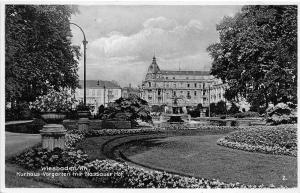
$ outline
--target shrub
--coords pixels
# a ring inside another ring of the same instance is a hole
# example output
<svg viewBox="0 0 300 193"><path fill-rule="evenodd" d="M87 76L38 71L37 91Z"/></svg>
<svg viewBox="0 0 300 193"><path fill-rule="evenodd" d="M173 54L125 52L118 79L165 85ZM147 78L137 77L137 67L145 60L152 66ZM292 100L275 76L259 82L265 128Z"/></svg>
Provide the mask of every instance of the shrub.
<svg viewBox="0 0 300 193"><path fill-rule="evenodd" d="M297 155L297 129L296 125L281 125L283 126L278 126L248 127L247 129L243 129L232 133L225 137L220 139L217 143L220 145L232 148L244 150L249 151L266 153L271 154L277 154L295 156Z"/></svg>
<svg viewBox="0 0 300 193"><path fill-rule="evenodd" d="M268 109L267 110L268 119L267 117L267 123L270 123L271 125L288 124L292 124L297 122L296 110L291 108L293 106L292 104L290 105L284 103L280 103L275 106Z"/></svg>
<svg viewBox="0 0 300 193"><path fill-rule="evenodd" d="M137 124L135 120L140 119L143 121L152 123L152 119L150 115L150 109L148 105L147 101L144 100L136 96L131 96L128 98L120 98L115 101L116 102L110 103L109 108L105 108L105 110L102 116L102 119L112 119L117 117L115 116L121 113L125 115L124 120L126 120L130 121L135 124Z"/></svg>

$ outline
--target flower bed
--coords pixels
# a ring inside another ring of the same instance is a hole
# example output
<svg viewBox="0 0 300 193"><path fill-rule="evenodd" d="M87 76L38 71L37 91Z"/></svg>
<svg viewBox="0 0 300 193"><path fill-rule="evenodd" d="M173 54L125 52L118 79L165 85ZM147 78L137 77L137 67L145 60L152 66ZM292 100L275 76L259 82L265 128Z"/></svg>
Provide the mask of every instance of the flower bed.
<svg viewBox="0 0 300 193"><path fill-rule="evenodd" d="M237 131L223 138L219 139L217 143L220 145L232 148L239 149L247 151L256 152L260 152L264 153L282 155L297 156L297 132L296 134L297 129L296 125L282 125L278 126L273 126L253 127L249 127L245 129Z"/></svg>
<svg viewBox="0 0 300 193"><path fill-rule="evenodd" d="M59 149L61 148L56 148L52 151L47 150L40 147L35 147L12 158L11 161L12 163L16 163L22 166L27 169L39 170L40 169L47 166L50 167L55 167L76 166L80 166L88 162L88 156L83 151L74 149L75 148L69 148L65 150Z"/></svg>
<svg viewBox="0 0 300 193"><path fill-rule="evenodd" d="M124 188L263 188L268 186L261 185L244 185L237 182L235 183L225 183L214 179L210 180L202 178L186 177L158 171L149 171L136 167L129 166L125 163L121 163L113 160L96 160L91 162L84 165L87 169L85 176L90 179L99 183L108 184L112 185L113 187ZM271 183L268 187L275 187Z"/></svg>

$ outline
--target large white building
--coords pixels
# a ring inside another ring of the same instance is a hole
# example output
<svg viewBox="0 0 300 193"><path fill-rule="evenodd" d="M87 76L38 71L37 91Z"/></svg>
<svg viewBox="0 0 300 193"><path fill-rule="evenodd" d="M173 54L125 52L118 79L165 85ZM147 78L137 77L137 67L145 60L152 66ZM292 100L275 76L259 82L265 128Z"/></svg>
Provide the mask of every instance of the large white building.
<svg viewBox="0 0 300 193"><path fill-rule="evenodd" d="M152 62L149 67L145 78L142 84L142 98L147 101L151 105L170 105L174 98L181 98L184 103L183 106L195 106L201 103L204 107L208 107L209 103L216 103L222 100L225 101L224 95L226 86L221 80L215 78L214 76L210 75L209 71L184 71L180 70L176 71L172 70L160 70L155 58L154 56Z"/></svg>
<svg viewBox="0 0 300 193"><path fill-rule="evenodd" d="M110 81L87 80L86 83L86 104L88 104L97 108L102 105L107 106L108 102L112 102L121 97L121 88L116 82ZM83 81L80 81L79 84L80 85L78 89L76 89L75 95L75 99L83 101L84 92Z"/></svg>

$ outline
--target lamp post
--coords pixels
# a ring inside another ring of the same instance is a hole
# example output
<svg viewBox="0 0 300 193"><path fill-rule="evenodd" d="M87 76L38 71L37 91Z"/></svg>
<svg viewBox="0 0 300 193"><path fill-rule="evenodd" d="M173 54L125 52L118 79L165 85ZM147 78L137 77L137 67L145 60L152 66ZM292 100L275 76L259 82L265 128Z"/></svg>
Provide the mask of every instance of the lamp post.
<svg viewBox="0 0 300 193"><path fill-rule="evenodd" d="M82 31L84 40L83 39L84 53L84 104L86 107L86 45L88 42L86 39L85 33L84 32L82 28L78 25L74 23L70 22L70 24L72 24L76 26Z"/></svg>
<svg viewBox="0 0 300 193"><path fill-rule="evenodd" d="M208 101L209 99L209 105L208 103L209 107L209 117L211 117L211 113L210 104L210 83L208 89L209 93L207 94L209 94L208 98L209 96Z"/></svg>

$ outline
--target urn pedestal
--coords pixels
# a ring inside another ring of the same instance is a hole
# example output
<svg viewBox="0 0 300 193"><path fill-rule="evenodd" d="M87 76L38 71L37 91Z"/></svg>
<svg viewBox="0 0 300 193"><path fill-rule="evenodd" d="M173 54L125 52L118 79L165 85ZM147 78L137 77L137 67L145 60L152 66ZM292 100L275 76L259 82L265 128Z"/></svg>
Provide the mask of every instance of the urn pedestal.
<svg viewBox="0 0 300 193"><path fill-rule="evenodd" d="M42 147L48 149L48 150L52 150L57 147L63 149L65 149L65 135L67 130L65 129L63 125L59 124L48 124L44 125L42 130L40 130L40 133L42 137Z"/></svg>
<svg viewBox="0 0 300 193"><path fill-rule="evenodd" d="M85 132L89 130L89 126L90 122L88 118L80 118L78 121L78 130L81 132Z"/></svg>

